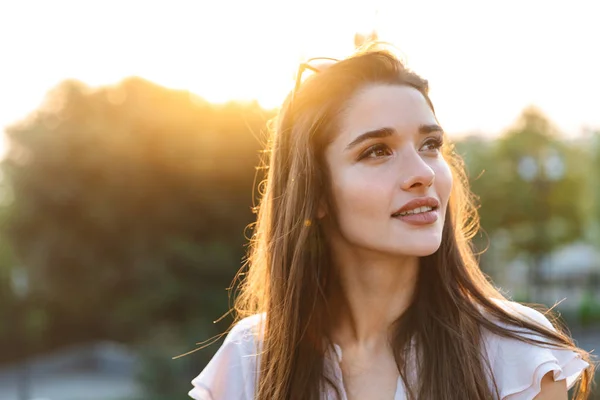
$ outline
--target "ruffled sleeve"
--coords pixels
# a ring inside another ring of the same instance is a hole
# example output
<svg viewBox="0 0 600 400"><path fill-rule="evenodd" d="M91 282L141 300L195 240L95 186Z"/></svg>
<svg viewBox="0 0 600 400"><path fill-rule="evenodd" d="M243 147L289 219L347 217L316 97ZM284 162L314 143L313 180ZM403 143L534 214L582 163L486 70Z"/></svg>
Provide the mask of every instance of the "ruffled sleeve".
<svg viewBox="0 0 600 400"><path fill-rule="evenodd" d="M513 339L494 336L489 344L492 349L491 362L493 375L499 390L501 399L506 400L530 400L540 393L542 379L547 373L552 372L554 381L566 379L567 388L571 388L582 372L590 365L583 361L577 353L568 350L548 348L523 342ZM527 318L550 329L555 330L547 318L538 311L520 304L511 302L509 308ZM531 338L544 339L530 331L523 331L522 336Z"/></svg>
<svg viewBox="0 0 600 400"><path fill-rule="evenodd" d="M259 321L260 314L242 320L233 327L220 348L205 368L192 382L193 388L187 395L196 400L238 400L253 399L256 378L257 352L255 328Z"/></svg>

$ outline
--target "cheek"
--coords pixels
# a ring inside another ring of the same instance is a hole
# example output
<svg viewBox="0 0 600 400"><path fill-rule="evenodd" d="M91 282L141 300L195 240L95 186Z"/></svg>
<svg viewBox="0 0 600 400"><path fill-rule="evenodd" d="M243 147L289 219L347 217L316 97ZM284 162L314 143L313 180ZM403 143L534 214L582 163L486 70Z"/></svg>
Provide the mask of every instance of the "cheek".
<svg viewBox="0 0 600 400"><path fill-rule="evenodd" d="M440 200L446 205L448 202L450 195L452 191L453 183L453 175L449 165L446 161L442 161L434 170L436 175L435 184L436 190L439 197L440 195Z"/></svg>
<svg viewBox="0 0 600 400"><path fill-rule="evenodd" d="M386 202L389 197L390 185L380 176L375 179L367 174L362 174L358 171L350 170L338 176L334 179L333 190L334 200L339 212L339 218L343 219L351 215L358 220L362 216L371 216L381 214L381 212L387 210L387 204Z"/></svg>

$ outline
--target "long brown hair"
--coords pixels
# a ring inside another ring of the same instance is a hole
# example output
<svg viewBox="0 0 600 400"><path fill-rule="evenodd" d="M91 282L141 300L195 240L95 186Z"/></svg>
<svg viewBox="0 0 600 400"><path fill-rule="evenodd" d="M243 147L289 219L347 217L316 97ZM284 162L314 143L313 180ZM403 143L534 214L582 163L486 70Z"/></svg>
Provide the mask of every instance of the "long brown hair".
<svg viewBox="0 0 600 400"><path fill-rule="evenodd" d="M335 131L340 112L352 95L369 83L408 85L420 91L430 105L427 82L406 68L398 58L386 50L369 48L341 61L310 77L287 99L273 124L265 153L266 180L260 185L261 193L257 219L251 239L246 272L234 305L239 318L264 312L266 316L261 337L261 353L256 398L260 400L318 399L327 385L335 386L325 367L325 359L330 342L328 337L330 314L327 296L332 269L329 253L316 214L320 202L331 203L329 179L324 161L324 149ZM449 144L442 151L453 172L454 182L444 226L441 246L434 254L421 258L416 288L412 303L395 325L393 345L397 365L411 399L483 399L500 398L495 383L490 389L491 368L481 350L482 330L486 329L495 334L534 344L573 350L588 362L589 355L575 346L571 338L558 327L555 332L506 310L495 299L504 300L503 296L490 284L479 268L470 240L479 228L479 222L462 161ZM591 365L582 375L575 393L575 399L586 399L589 394L594 369ZM416 345L417 381L410 381L407 371L407 359L412 342ZM537 340L519 335L519 329L525 328L537 333L546 340Z"/></svg>

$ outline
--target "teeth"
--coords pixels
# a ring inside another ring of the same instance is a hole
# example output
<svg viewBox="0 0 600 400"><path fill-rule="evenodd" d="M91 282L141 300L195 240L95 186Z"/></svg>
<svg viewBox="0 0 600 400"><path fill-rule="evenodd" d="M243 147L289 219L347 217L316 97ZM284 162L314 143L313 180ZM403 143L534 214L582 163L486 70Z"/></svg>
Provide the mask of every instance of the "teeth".
<svg viewBox="0 0 600 400"><path fill-rule="evenodd" d="M419 207L412 210L411 210L397 214L398 215L403 216L410 215L427 212L433 210L433 208L428 206L422 206L424 207Z"/></svg>

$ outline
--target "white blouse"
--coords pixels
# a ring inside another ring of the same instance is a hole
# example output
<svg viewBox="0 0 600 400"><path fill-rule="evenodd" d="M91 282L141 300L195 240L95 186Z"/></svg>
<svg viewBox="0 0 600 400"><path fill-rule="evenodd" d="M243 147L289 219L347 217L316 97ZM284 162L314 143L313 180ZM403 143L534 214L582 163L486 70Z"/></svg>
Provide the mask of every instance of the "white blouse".
<svg viewBox="0 0 600 400"><path fill-rule="evenodd" d="M485 331L483 341L485 349L502 400L531 400L541 391L541 379L551 370L555 381L566 379L567 387L572 387L581 373L589 365L575 353L567 350L548 349L516 340L502 337ZM192 382L193 388L188 395L195 400L253 400L259 362L254 332L263 314L258 314L239 321L230 331L223 344L203 371ZM343 378L340 364L342 360L341 348L335 344L327 359L342 395L342 400L348 400L343 390ZM538 311L514 302L506 302L507 308L549 328L554 329L546 317ZM398 378L394 400L406 399L406 393L402 379ZM334 399L333 392L323 393L324 400ZM532 333L523 332L524 336L534 337Z"/></svg>

